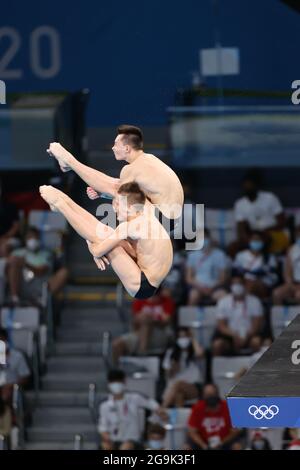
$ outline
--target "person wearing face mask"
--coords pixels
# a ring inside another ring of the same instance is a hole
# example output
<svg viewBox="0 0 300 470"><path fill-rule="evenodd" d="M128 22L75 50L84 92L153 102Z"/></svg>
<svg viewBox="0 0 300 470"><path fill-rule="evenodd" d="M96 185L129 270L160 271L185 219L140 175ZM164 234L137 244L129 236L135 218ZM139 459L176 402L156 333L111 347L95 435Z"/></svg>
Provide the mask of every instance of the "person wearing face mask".
<svg viewBox="0 0 300 470"><path fill-rule="evenodd" d="M125 382L125 373L121 370L110 370L108 374L108 388L110 393L108 399L101 403L99 409L99 415L98 430L101 440L101 450L133 450L141 447L142 436L139 424L140 415L138 410L143 409L150 410L156 414L162 419L166 419L166 414L162 407L154 400L143 396L137 393L127 392Z"/></svg>
<svg viewBox="0 0 300 470"><path fill-rule="evenodd" d="M41 286L43 281L47 280L52 266L52 256L50 252L41 247L40 236L39 232L35 227L30 227L27 232L25 242L25 247L14 250L8 260L7 265L7 271L8 281L12 304L18 304L21 300L28 300L36 302L37 297L39 297L41 292Z"/></svg>
<svg viewBox="0 0 300 470"><path fill-rule="evenodd" d="M200 369L199 361L204 355L204 350L187 328L179 328L177 332L175 345L166 351L163 361L162 366L165 373L166 383L166 387L163 396L163 401L162 403L164 408L175 407L183 407L186 400L198 399L201 394L203 379L202 373Z"/></svg>
<svg viewBox="0 0 300 470"><path fill-rule="evenodd" d="M208 383L204 386L203 393L203 399L198 401L193 407L188 422L188 434L191 445L194 450L221 449L227 449L242 434L241 430L232 429L228 408L225 400L220 400L219 391L215 384Z"/></svg>
<svg viewBox="0 0 300 470"><path fill-rule="evenodd" d="M273 301L275 305L280 305L287 301L292 301L298 304L300 303L300 225L297 225L295 232L295 242L289 249L286 256L284 266L284 284L274 289L273 294Z"/></svg>
<svg viewBox="0 0 300 470"><path fill-rule="evenodd" d="M166 430L160 424L152 423L149 426L147 431L146 448L145 450L159 450L161 451L166 450L165 445Z"/></svg>
<svg viewBox="0 0 300 470"><path fill-rule="evenodd" d="M238 354L241 350L246 349L254 350L252 343L256 337L261 335L261 331L263 326L263 307L261 302L258 297L247 293L243 279L240 275L234 274L231 283L231 293L221 299L217 305L217 327L213 338L212 349L213 355L217 356Z"/></svg>
<svg viewBox="0 0 300 470"><path fill-rule="evenodd" d="M278 282L279 277L278 275L279 269L276 257L273 255L268 253L266 249L266 244L261 233L256 231L251 233L248 249L242 251L237 254L234 261L233 266L236 271L244 277L246 288L248 293L256 295L264 299L270 295L271 291Z"/></svg>
<svg viewBox="0 0 300 470"><path fill-rule="evenodd" d="M273 193L261 190L261 175L255 170L250 170L243 179L243 190L244 196L236 201L234 205L234 216L237 226L237 240L230 245L229 250L230 255L234 257L238 251L245 249L248 245L252 230L260 231L264 236L271 241L268 247L270 252L275 253L284 251L288 245L288 239L284 231L285 218L281 203L277 196Z"/></svg>
<svg viewBox="0 0 300 470"><path fill-rule="evenodd" d="M201 250L190 251L187 258L186 267L185 280L189 290L187 305L197 305L205 299L208 300L215 301L225 295L224 286L228 277L228 260L224 252L213 245L209 232L206 228L204 231L204 244Z"/></svg>
<svg viewBox="0 0 300 470"><path fill-rule="evenodd" d="M0 365L0 378L1 394L2 398L6 403L10 405L11 403L13 392L13 386L15 383L22 387L26 386L30 380L31 372L26 361L26 360L21 351L15 349L9 345L8 337L8 333L6 329L0 327L0 341L4 342L6 346L5 361L5 365Z"/></svg>
<svg viewBox="0 0 300 470"><path fill-rule="evenodd" d="M300 450L300 428L286 428L284 431L282 438L283 442L282 449L285 450Z"/></svg>
<svg viewBox="0 0 300 470"><path fill-rule="evenodd" d="M251 440L251 444L250 449L253 450L272 450L272 448L268 440L261 432L257 431L253 434L253 436Z"/></svg>

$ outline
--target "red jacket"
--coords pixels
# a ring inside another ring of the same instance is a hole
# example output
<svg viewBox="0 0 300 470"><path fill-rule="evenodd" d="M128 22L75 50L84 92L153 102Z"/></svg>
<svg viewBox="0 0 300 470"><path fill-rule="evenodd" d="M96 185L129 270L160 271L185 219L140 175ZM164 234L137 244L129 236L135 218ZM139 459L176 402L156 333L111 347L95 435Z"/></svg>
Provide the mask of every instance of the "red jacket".
<svg viewBox="0 0 300 470"><path fill-rule="evenodd" d="M192 409L188 424L191 428L197 429L202 440L207 444L209 443L209 439L214 436L218 436L222 442L227 437L232 429L228 408L225 400L221 400L216 410L212 410L208 408L204 400L201 400L195 404Z"/></svg>

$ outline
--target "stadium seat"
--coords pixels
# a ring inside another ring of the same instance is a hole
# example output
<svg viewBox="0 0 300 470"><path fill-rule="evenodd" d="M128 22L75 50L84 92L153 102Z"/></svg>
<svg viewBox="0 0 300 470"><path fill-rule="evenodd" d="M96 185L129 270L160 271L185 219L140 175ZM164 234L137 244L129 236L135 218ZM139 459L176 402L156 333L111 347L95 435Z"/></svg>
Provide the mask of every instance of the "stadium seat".
<svg viewBox="0 0 300 470"><path fill-rule="evenodd" d="M40 318L41 314L40 310L36 307L17 307L13 308L3 307L0 312L0 322L1 326L5 328L22 329L28 329L38 333L38 341L40 358L42 363L44 363L46 358L47 338L47 325L42 325Z"/></svg>
<svg viewBox="0 0 300 470"><path fill-rule="evenodd" d="M31 361L36 352L35 347L35 336L33 331L28 329L10 329L10 342L13 348L21 350Z"/></svg>
<svg viewBox="0 0 300 470"><path fill-rule="evenodd" d="M65 218L59 213L51 211L32 210L29 215L29 220L27 225L32 226L42 231L59 231L64 232L67 228L67 223Z"/></svg>
<svg viewBox="0 0 300 470"><path fill-rule="evenodd" d="M236 225L233 210L215 209L205 209L205 226L210 232L213 240L217 242L224 249L228 244L236 239Z"/></svg>
<svg viewBox="0 0 300 470"><path fill-rule="evenodd" d="M22 328L31 329L36 331L39 327L40 323L40 312L38 308L34 307L17 307L13 308L3 307L0 312L1 318L1 326L5 328L10 328L8 327L17 328Z"/></svg>
<svg viewBox="0 0 300 470"><path fill-rule="evenodd" d="M140 367L144 368L158 380L159 378L160 362L159 358L154 356L140 357L122 356L119 361L121 368L126 367L126 364L131 364Z"/></svg>
<svg viewBox="0 0 300 470"><path fill-rule="evenodd" d="M31 226L36 227L41 233L42 247L52 250L60 247L62 234L67 231L67 223L65 218L59 213L48 211L34 210L30 212L28 224Z"/></svg>
<svg viewBox="0 0 300 470"><path fill-rule="evenodd" d="M275 339L279 335L298 314L300 314L300 306L289 306L283 305L285 306L273 306L271 310L271 325L273 334Z"/></svg>
<svg viewBox="0 0 300 470"><path fill-rule="evenodd" d="M131 376L127 376L126 381L126 389L131 392L137 392L154 399L156 398L156 378L150 373L136 372Z"/></svg>
<svg viewBox="0 0 300 470"><path fill-rule="evenodd" d="M33 330L27 329L9 329L9 340L11 347L19 350L23 352L25 356L29 361L29 363L33 372L33 378L34 388L37 395L39 386L39 367L40 363L39 356L39 351L37 335Z"/></svg>
<svg viewBox="0 0 300 470"><path fill-rule="evenodd" d="M247 370L250 364L251 356L243 356L239 357L214 357L212 363L212 378L214 383L219 387L220 395L223 399L237 381L235 377L240 370L246 368Z"/></svg>
<svg viewBox="0 0 300 470"><path fill-rule="evenodd" d="M188 421L191 411L189 408L172 408L167 410L169 418L169 423L164 425L167 432L165 440L165 448L169 450L180 450L187 441L187 435Z"/></svg>
<svg viewBox="0 0 300 470"><path fill-rule="evenodd" d="M211 344L211 339L216 327L216 310L215 306L202 307L192 306L184 306L179 308L178 314L178 318L179 326L190 328L195 330L197 339L202 346L206 348L209 348Z"/></svg>

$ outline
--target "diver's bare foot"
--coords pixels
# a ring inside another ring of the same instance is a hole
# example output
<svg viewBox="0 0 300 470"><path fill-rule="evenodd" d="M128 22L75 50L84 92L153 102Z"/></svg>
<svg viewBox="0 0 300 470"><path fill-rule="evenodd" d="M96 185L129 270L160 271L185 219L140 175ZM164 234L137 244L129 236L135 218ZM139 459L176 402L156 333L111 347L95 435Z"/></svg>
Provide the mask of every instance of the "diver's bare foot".
<svg viewBox="0 0 300 470"><path fill-rule="evenodd" d="M55 188L51 186L45 185L39 187L40 194L43 199L48 203L52 211L59 212L59 203L62 198L61 199L60 191Z"/></svg>
<svg viewBox="0 0 300 470"><path fill-rule="evenodd" d="M53 157L58 161L60 167L63 172L71 171L72 169L70 165L71 161L73 157L72 156L60 143L54 142L50 143L49 147L47 150L48 154Z"/></svg>

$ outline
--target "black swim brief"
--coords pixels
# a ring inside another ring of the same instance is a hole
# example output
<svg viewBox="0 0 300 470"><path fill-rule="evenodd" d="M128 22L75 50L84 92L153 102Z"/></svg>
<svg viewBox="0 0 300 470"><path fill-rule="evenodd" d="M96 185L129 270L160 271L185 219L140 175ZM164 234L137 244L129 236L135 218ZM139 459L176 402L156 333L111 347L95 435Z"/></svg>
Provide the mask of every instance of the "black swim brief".
<svg viewBox="0 0 300 470"><path fill-rule="evenodd" d="M176 225L177 225L180 218L174 219L170 219L165 216L164 215L156 206L155 211L155 215L159 221L163 226L167 232L169 236L173 235Z"/></svg>
<svg viewBox="0 0 300 470"><path fill-rule="evenodd" d="M149 298L153 296L157 290L157 287L152 286L149 282L147 278L143 272L141 272L141 283L140 288L134 297L137 299L145 299Z"/></svg>

